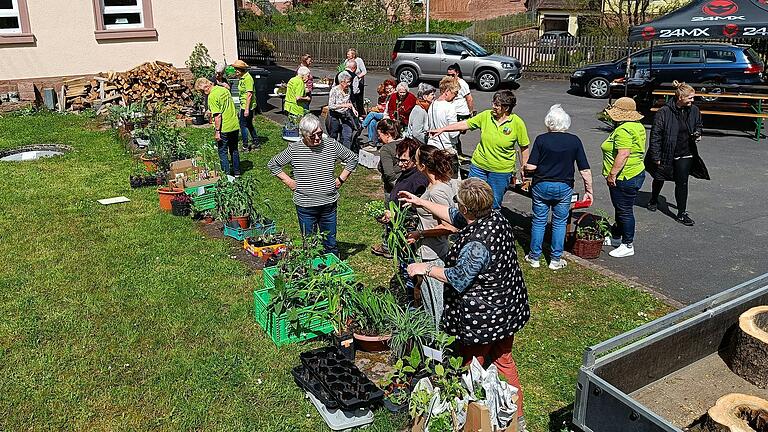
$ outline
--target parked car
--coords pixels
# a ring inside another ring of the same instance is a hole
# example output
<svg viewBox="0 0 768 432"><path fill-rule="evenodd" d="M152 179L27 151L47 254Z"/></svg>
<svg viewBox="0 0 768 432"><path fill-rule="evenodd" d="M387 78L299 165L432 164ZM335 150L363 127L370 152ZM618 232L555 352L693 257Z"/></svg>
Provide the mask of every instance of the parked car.
<svg viewBox="0 0 768 432"><path fill-rule="evenodd" d="M392 61L389 67L389 74L413 87L420 80L438 80L445 76L448 66L454 63L459 63L465 80L470 83L474 82L480 90L495 91L501 83L514 82L520 79L522 70L521 62L514 58L490 53L474 41L464 36L444 34L412 34L398 38L392 53Z"/></svg>
<svg viewBox="0 0 768 432"><path fill-rule="evenodd" d="M637 74L646 74L649 68L654 81L660 83L672 82L674 80L700 84L763 84L764 64L754 50L748 46L723 43L670 43L638 51L630 56L631 77ZM576 70L570 78L571 88L593 98L603 98L609 95L609 84L614 80L625 76L626 57L615 61L589 65Z"/></svg>
<svg viewBox="0 0 768 432"><path fill-rule="evenodd" d="M559 46L571 47L575 45L577 41L575 37L567 31L561 31L556 30L544 32L539 39L538 48L538 53L554 54Z"/></svg>

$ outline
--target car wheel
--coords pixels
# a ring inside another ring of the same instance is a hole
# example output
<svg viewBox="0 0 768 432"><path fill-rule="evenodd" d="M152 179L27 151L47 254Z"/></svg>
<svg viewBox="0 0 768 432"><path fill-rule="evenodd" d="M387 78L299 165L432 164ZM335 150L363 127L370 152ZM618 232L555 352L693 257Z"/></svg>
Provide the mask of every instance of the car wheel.
<svg viewBox="0 0 768 432"><path fill-rule="evenodd" d="M398 72L398 81L406 83L410 88L417 84L418 80L418 74L416 70L411 67L407 66L402 68Z"/></svg>
<svg viewBox="0 0 768 432"><path fill-rule="evenodd" d="M477 81L478 88L484 91L495 91L499 87L500 81L499 74L492 70L483 70L478 74Z"/></svg>
<svg viewBox="0 0 768 432"><path fill-rule="evenodd" d="M586 87L586 92L589 97L598 99L607 97L609 90L609 82L605 78L597 77L589 81Z"/></svg>

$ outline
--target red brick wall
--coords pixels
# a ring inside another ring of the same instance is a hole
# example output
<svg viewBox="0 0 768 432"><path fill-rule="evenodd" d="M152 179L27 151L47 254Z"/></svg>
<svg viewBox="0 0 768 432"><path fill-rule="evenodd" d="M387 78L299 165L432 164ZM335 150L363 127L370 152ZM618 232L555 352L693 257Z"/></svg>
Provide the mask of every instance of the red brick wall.
<svg viewBox="0 0 768 432"><path fill-rule="evenodd" d="M525 2L521 0L430 0L430 17L437 19L464 20L471 21L495 18L501 16L526 12Z"/></svg>

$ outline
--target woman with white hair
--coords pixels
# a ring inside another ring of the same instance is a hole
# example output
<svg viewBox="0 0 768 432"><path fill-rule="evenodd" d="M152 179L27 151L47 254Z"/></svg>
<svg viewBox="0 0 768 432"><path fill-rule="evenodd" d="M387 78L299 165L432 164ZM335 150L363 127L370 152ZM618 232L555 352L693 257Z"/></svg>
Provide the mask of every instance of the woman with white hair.
<svg viewBox="0 0 768 432"><path fill-rule="evenodd" d="M351 95L351 88L352 76L346 71L338 74L338 85L334 86L329 93L328 112L328 132L331 138L335 139L342 143L346 148L351 148L352 139L352 135L356 125L355 118L359 115L350 99Z"/></svg>
<svg viewBox="0 0 768 432"><path fill-rule="evenodd" d="M287 84L286 94L284 107L284 111L290 116L303 116L309 111L303 106L311 100L306 94L306 89L305 84L310 75L310 69L304 66L300 66L297 71L297 75L290 79Z"/></svg>
<svg viewBox="0 0 768 432"><path fill-rule="evenodd" d="M323 136L320 119L309 113L299 121L299 130L303 140L292 143L284 150L272 158L267 165L270 172L284 183L293 193L293 201L296 207L300 228L303 236L321 231L327 234L324 240L325 253L338 253L336 241L337 213L337 204L339 197L339 190L355 169L358 163L357 156L335 140ZM344 167L338 176L334 175L337 160L344 162ZM283 170L285 165L292 165L293 178Z"/></svg>
<svg viewBox="0 0 768 432"><path fill-rule="evenodd" d="M552 250L549 268L555 270L565 267L567 263L562 258L567 220L569 214L574 184L574 162L578 168L584 183L586 201L592 201L593 196L591 170L582 143L578 137L566 132L570 127L572 118L557 104L551 107L544 120L548 132L538 136L535 140L525 170L533 171L532 190L532 209L533 213L530 252L524 259L534 268L539 267L545 229L550 210L552 211Z"/></svg>
<svg viewBox="0 0 768 432"><path fill-rule="evenodd" d="M416 96L410 93L408 85L404 81L397 84L395 93L391 95L386 105L386 109L384 117L398 121L401 127L408 125L410 114L417 102Z"/></svg>
<svg viewBox="0 0 768 432"><path fill-rule="evenodd" d="M210 80L214 85L223 87L230 90L230 85L228 84L225 72L227 66L225 62L217 62L215 68L215 73L211 76Z"/></svg>

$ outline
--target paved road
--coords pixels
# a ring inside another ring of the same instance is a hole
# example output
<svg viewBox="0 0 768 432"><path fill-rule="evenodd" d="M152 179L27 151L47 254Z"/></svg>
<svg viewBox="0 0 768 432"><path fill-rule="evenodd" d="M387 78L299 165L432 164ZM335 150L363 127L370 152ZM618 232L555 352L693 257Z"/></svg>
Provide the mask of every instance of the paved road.
<svg viewBox="0 0 768 432"><path fill-rule="evenodd" d="M650 175L643 187L635 209L637 219L636 254L631 258L615 259L604 253L598 260L599 264L683 303L692 303L768 271L768 181L768 139L757 142L735 128L749 129L749 123L735 124L728 131L712 129L722 120L705 117L705 133L699 150L707 163L712 181L690 180L689 212L697 225L685 228L674 220L674 186L671 182L665 186L659 211L652 213L643 208L650 195ZM525 120L532 142L536 135L545 132L543 119L551 104L560 103L572 117L571 132L579 136L584 142L595 180L596 206L612 213L607 187L601 174L601 158L600 145L609 133L595 117L607 102L568 94L569 84L564 81L524 81L515 92L519 101L514 111ZM508 192L503 205L521 214L530 212L530 200ZM375 101L375 85L387 77L386 73L370 72L367 79L366 96ZM492 94L472 90L478 110L489 108ZM465 147L471 150L480 138L476 130L463 136ZM272 69L274 78L289 79L292 73L284 69ZM328 101L317 97L312 106L313 111ZM666 202L670 203L670 212L665 214ZM315 76L324 76L324 72L315 70ZM529 223L526 218L521 218L522 224Z"/></svg>

